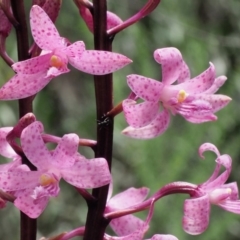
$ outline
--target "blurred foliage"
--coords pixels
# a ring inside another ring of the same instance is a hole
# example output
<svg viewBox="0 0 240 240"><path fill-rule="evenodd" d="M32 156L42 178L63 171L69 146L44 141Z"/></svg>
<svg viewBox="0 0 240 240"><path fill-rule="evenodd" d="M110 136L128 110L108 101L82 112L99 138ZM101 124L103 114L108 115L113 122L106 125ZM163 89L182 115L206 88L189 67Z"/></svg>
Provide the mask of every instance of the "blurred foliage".
<svg viewBox="0 0 240 240"><path fill-rule="evenodd" d="M173 46L179 49L190 68L193 76L198 75L209 66L209 61L214 63L218 75L226 75L229 79L219 92L231 96L233 100L228 107L218 112L219 121L195 125L187 122L179 116L172 117L171 126L163 135L155 139L146 141L130 139L119 133L127 126L122 114L116 117L115 123L113 163L114 192L118 192L132 186L138 187L149 186L151 194L167 183L178 180L200 183L208 179L214 168L215 155L206 153L206 160L202 161L198 155L198 147L205 142L212 142L219 148L221 153L229 153L233 159L233 169L230 181L240 181L240 150L239 146L240 138L239 104L240 100L240 53L240 20L239 16L240 6L240 1L236 0L225 1L221 0L210 1L194 0L162 0L162 2L152 14L117 35L114 41L114 51L119 52L133 59L133 63L114 74L114 100L115 104L127 97L130 91L126 83L126 75L134 73L161 80L160 66L154 61L152 54L154 50L158 48ZM93 80L91 76L73 69L70 73L54 79L36 98L34 102L34 111L38 119L44 123L46 132L61 136L66 133L75 132L84 138L96 138L96 122L94 88ZM181 222L183 207L183 202L186 196L173 195L160 200L155 206L155 211L147 237L155 233L167 233L175 235L181 240L204 239L227 239L232 240L239 239L240 233L240 217L213 206L210 224L206 232L198 236L191 236L182 231ZM54 235L71 229L84 224L87 209L85 203L77 193L75 189L62 182L62 191L58 198L51 200L46 210L40 217L38 223L38 237ZM67 36L70 41L83 40L89 49L93 48L93 39L72 1L63 1L61 12L56 24L61 36ZM19 212L9 203L7 208L0 211L0 220L1 226L0 239L18 239L19 231ZM124 20L136 13L147 0L116 1L108 0L109 10L115 12ZM0 126L10 126L16 123L18 117L17 102L0 102ZM13 75L13 71L0 59L0 81L1 85ZM17 50L13 30L7 44L7 51L12 58L17 60L16 54ZM81 148L81 152L89 157L94 155L89 149ZM145 219L146 213L140 214Z"/></svg>

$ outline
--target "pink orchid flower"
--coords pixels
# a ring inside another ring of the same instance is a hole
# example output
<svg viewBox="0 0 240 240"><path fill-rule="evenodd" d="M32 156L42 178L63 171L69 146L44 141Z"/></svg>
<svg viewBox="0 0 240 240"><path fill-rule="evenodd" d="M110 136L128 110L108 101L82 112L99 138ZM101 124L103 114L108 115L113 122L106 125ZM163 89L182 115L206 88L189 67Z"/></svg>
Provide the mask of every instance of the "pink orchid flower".
<svg viewBox="0 0 240 240"><path fill-rule="evenodd" d="M184 206L183 229L188 233L194 235L200 234L206 230L208 226L209 222L210 208L210 204L214 204L228 211L238 214L240 214L240 201L238 198L238 188L236 182L225 184L231 172L232 160L230 156L225 154L221 156L218 150L212 143L206 143L201 145L199 149L199 155L203 158L203 153L206 151L212 151L217 154L216 162L216 166L214 171L210 178L205 182L197 186L202 193L201 196L194 196L190 199L185 200ZM226 170L219 175L221 166L223 166Z"/></svg>
<svg viewBox="0 0 240 240"><path fill-rule="evenodd" d="M145 234L149 228L149 223L151 220L153 213L153 204L150 206L149 213L145 222L139 219L136 221L137 218L133 218L133 215L128 215L112 220L113 221L117 221L113 224L115 225L114 232L116 228L119 233L117 237L113 236L110 236L106 234L104 236L104 240L142 240ZM148 188L141 188L139 189L131 188L115 196L111 199L107 205L113 207L113 210L117 210L119 203L123 208L131 206L127 201L130 200L132 206L134 204L133 200L135 199L139 202L144 200L148 192ZM145 240L179 240L175 236L171 235L156 234L150 239ZM126 198L123 197L126 196ZM126 220L126 222L123 221Z"/></svg>
<svg viewBox="0 0 240 240"><path fill-rule="evenodd" d="M48 16L41 7L35 5L31 7L30 16L30 23L33 37L36 43L42 50L41 55L25 61L18 62L12 65L13 69L17 74L6 83L0 90L0 99L5 100L10 100L24 98L36 94L49 83L51 79L61 74L69 72L67 66L68 62L74 67L81 71L95 75L104 75L115 71L123 67L131 62L131 60L121 54L104 51L89 50L85 50L85 45L83 41L78 41L68 46L65 40L59 34L56 28Z"/></svg>
<svg viewBox="0 0 240 240"><path fill-rule="evenodd" d="M226 80L226 76L215 77L215 72L214 65L210 62L210 67L205 71L193 79L190 79L190 73L186 64L183 60L180 52L175 48L157 49L154 53L154 57L157 62L162 65L162 82L142 76L133 74L127 77L127 81L129 86L136 96L145 101L137 105L133 99L127 99L123 101L123 109L126 120L130 126L123 130L123 134L135 138L143 138L141 139L153 138L163 133L168 127L170 120L169 109L173 115L178 114L182 115L187 121L194 123L202 123L208 121L213 121L218 118L213 114L227 105L231 99L227 96L214 94L223 84ZM164 109L160 112L158 112L161 105ZM176 80L178 84L172 85Z"/></svg>
<svg viewBox="0 0 240 240"><path fill-rule="evenodd" d="M59 191L59 182L61 178L77 188L96 188L107 184L111 181L111 177L106 160L102 158L97 158L88 160L82 156L77 152L79 140L78 136L75 134L70 134L64 135L54 151L50 151L48 150L42 138L41 134L43 130L41 122L35 121L23 130L20 140L23 151L29 161L37 167L37 171L24 171L12 170L11 172L7 171L0 171L0 188L4 191L16 191L15 196L17 197L13 204L31 218L37 218L42 213L46 206L50 197L54 197L58 195Z"/></svg>

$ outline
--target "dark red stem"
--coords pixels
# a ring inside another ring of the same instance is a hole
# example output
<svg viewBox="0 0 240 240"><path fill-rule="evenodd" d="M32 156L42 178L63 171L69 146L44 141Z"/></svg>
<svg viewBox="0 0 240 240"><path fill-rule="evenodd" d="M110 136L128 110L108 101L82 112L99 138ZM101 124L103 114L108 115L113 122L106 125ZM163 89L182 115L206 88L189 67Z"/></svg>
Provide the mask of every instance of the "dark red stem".
<svg viewBox="0 0 240 240"><path fill-rule="evenodd" d="M105 219L103 215L106 203L107 196L108 192L108 186L104 186L93 190L93 196L98 200L95 202L88 202L88 212L86 224L86 228L83 240L102 240L104 235L105 230L109 222L109 221ZM111 51L112 46L112 42L107 35L106 30L106 13L107 9L106 0L93 0L94 33L94 42L96 50L104 50ZM97 119L100 121L105 114L112 109L113 105L112 101L113 97L112 74L101 76L94 76L95 90L97 110ZM113 133L113 118L110 116L108 125L102 126L97 125L97 145L95 149L95 157L102 157L106 159L108 163L110 170L111 168L112 155Z"/></svg>
<svg viewBox="0 0 240 240"><path fill-rule="evenodd" d="M28 51L29 47L28 36L28 31L25 13L24 1L22 0L11 0L13 14L16 20L19 24L15 27L16 33L18 52L18 60L21 61L25 60L29 58ZM20 239L23 240L32 240L36 239L37 221L36 219L32 219L28 217L28 216L21 212L21 235ZM19 100L19 118L23 117L26 113L32 112L32 97L30 97L23 99ZM32 165L27 158L26 158L23 154L22 159L23 164L27 164L32 170L35 170Z"/></svg>

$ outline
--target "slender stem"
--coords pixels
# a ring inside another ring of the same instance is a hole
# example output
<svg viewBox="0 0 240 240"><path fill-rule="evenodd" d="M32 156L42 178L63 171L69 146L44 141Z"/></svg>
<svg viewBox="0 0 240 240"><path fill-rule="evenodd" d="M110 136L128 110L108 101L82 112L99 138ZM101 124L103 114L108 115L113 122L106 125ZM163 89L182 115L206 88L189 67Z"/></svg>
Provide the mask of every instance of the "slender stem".
<svg viewBox="0 0 240 240"><path fill-rule="evenodd" d="M25 14L24 1L22 0L11 0L13 14L16 20L16 21L20 24L15 27L17 40L18 54L18 60L20 61L25 60L29 58L28 51L29 47L28 36L28 32L26 18ZM20 216L21 226L21 240L32 240L36 239L37 221L36 219L32 219L28 217L28 216L21 212L21 218ZM32 102L33 98L31 97L27 97L29 98L19 100L19 118L23 117L26 113L32 112ZM25 156L22 156L22 160L23 164L27 164L32 170L35 170L28 160Z"/></svg>
<svg viewBox="0 0 240 240"><path fill-rule="evenodd" d="M84 237L83 240L102 240L104 235L105 230L109 222L108 220L103 217L103 215L105 208L108 191L108 185L93 190L93 196L98 200L95 202L88 203L88 212ZM104 50L111 51L112 46L111 39L109 39L106 33L106 15L107 7L106 0L93 0L93 4L94 28L94 41L96 50ZM113 97L112 74L101 76L94 76L95 90L97 110L97 119L100 120L106 113L112 109L113 105ZM106 159L108 163L110 170L111 168L112 155L113 133L113 120L110 116L108 124L103 127L99 125L97 127L97 145L95 151L96 157L102 157Z"/></svg>

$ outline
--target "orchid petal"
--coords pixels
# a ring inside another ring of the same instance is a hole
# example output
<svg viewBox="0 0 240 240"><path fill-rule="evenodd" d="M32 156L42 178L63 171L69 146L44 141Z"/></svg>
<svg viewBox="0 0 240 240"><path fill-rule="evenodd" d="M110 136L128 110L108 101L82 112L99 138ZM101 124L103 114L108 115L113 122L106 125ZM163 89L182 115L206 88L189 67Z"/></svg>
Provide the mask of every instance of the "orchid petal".
<svg viewBox="0 0 240 240"><path fill-rule="evenodd" d="M184 82L188 80L190 80L190 71L186 63L183 61L181 65L181 69L180 74L177 81L178 83L179 84Z"/></svg>
<svg viewBox="0 0 240 240"><path fill-rule="evenodd" d="M212 108L212 112L216 112L218 111L227 105L232 99L229 97L225 95L217 94L202 94L197 96L199 100L200 99L201 99L210 103Z"/></svg>
<svg viewBox="0 0 240 240"><path fill-rule="evenodd" d="M51 162L52 157L43 140L41 134L43 130L43 126L40 122L36 121L34 122L24 129L21 135L21 145L24 152L26 156L31 162L33 164L39 169L45 169Z"/></svg>
<svg viewBox="0 0 240 240"><path fill-rule="evenodd" d="M41 6L46 13L48 15L52 22L55 22L57 18L61 7L62 1L63 0L50 0L52 1L47 1ZM39 5L38 3L37 5Z"/></svg>
<svg viewBox="0 0 240 240"><path fill-rule="evenodd" d="M79 70L90 74L97 75L103 75L111 73L120 69L132 62L131 60L123 55L116 53L104 51L90 50L86 50L79 56L75 55L75 57L73 58L69 58L69 63L73 66Z"/></svg>
<svg viewBox="0 0 240 240"><path fill-rule="evenodd" d="M6 83L0 88L0 99L3 100L12 100L25 98L33 95L40 91L42 89L51 81L52 77L50 77L44 78L44 77L46 73L42 72L40 73L28 75L24 74L18 74L13 77Z"/></svg>
<svg viewBox="0 0 240 240"><path fill-rule="evenodd" d="M219 203L218 202L218 206L222 208L227 211L237 214L240 214L240 200L227 200L223 201Z"/></svg>
<svg viewBox="0 0 240 240"><path fill-rule="evenodd" d="M134 128L130 126L124 129L122 132L125 135L133 138L146 139L152 138L156 137L165 132L168 127L170 120L170 116L167 110L164 110L160 113L159 113L157 117L148 125L144 127L140 128Z"/></svg>
<svg viewBox="0 0 240 240"><path fill-rule="evenodd" d="M220 156L220 152L219 151L215 145L210 143L206 143L202 144L199 148L198 152L200 157L204 159L203 153L206 151L210 151L214 152L217 156Z"/></svg>
<svg viewBox="0 0 240 240"><path fill-rule="evenodd" d="M182 56L179 50L171 47L172 48L164 48L155 50L154 55L155 60L160 64L162 65L162 83L165 85L169 85L176 81L180 76L182 79L182 69L185 68L185 64L182 58Z"/></svg>
<svg viewBox="0 0 240 240"><path fill-rule="evenodd" d="M73 64L72 63L80 61L81 56L85 50L85 45L83 41L77 41L66 48L66 53L68 57L70 64L75 65Z"/></svg>
<svg viewBox="0 0 240 240"><path fill-rule="evenodd" d="M124 236L129 235L140 228L142 228L144 224L144 221L132 215L127 215L122 217L114 219L110 222L110 225L111 227L118 236Z"/></svg>
<svg viewBox="0 0 240 240"><path fill-rule="evenodd" d="M198 198L186 199L184 203L184 215L182 221L184 231L192 235L197 235L203 233L207 228L209 223L210 203L207 195Z"/></svg>
<svg viewBox="0 0 240 240"><path fill-rule="evenodd" d="M15 194L17 197L15 201L14 200L14 205L20 210L25 213L25 214L31 218L36 218L43 212L47 205L49 199L50 198L46 196L36 200L31 197L31 196L33 192L33 188L29 188L16 192Z"/></svg>
<svg viewBox="0 0 240 240"><path fill-rule="evenodd" d="M108 167L107 161L103 158L97 158L89 160L84 160L76 162L71 168L63 169L62 168L61 172L63 179L72 185L79 188L94 188L101 187L101 186L109 184L111 180L111 176Z"/></svg>
<svg viewBox="0 0 240 240"><path fill-rule="evenodd" d="M122 104L125 117L126 120L129 125L136 128L143 127L147 125L153 121L156 117L158 114L159 104L154 102L147 102L147 101L136 105L136 101L129 99L125 99Z"/></svg>
<svg viewBox="0 0 240 240"><path fill-rule="evenodd" d="M145 187L139 188L137 189L132 187L118 194L113 197L108 201L107 206L108 207L112 209L122 209L126 208L131 207L131 206L141 202L146 198L149 192L149 189Z"/></svg>
<svg viewBox="0 0 240 240"><path fill-rule="evenodd" d="M3 171L5 172L0 171L0 189L2 189L4 191L16 191L24 189L29 188L35 187L42 173L38 171L26 171L18 170L14 170L12 171Z"/></svg>
<svg viewBox="0 0 240 240"><path fill-rule="evenodd" d="M52 155L52 159L51 164L52 164L61 169L63 168L70 167L74 164L75 160L76 153L78 149L79 137L75 134L67 134L63 136L60 142L57 146Z"/></svg>
<svg viewBox="0 0 240 240"><path fill-rule="evenodd" d="M214 82L210 88L203 92L205 94L213 94L218 91L221 86L226 82L227 78L226 76L221 76L217 77L214 81Z"/></svg>
<svg viewBox="0 0 240 240"><path fill-rule="evenodd" d="M11 162L4 164L0 164L0 170L1 172L17 169L19 169L20 165L22 167L23 166L27 166L25 165L21 165L22 164L21 159L20 157L15 160Z"/></svg>
<svg viewBox="0 0 240 240"><path fill-rule="evenodd" d="M225 184L220 187L223 188L230 188L231 190L231 194L229 198L231 200L238 200L239 196L239 194L238 187L236 182L230 182L232 183Z"/></svg>
<svg viewBox="0 0 240 240"><path fill-rule="evenodd" d="M178 238L174 237L176 236L170 235L156 234L150 239L153 240L178 240Z"/></svg>
<svg viewBox="0 0 240 240"><path fill-rule="evenodd" d="M186 81L177 85L173 86L180 90L183 89L187 92L191 94L196 94L201 93L207 90L213 85L215 78L215 68L213 64L211 63L210 62L210 67L205 71L196 77L188 81Z"/></svg>
<svg viewBox="0 0 240 240"><path fill-rule="evenodd" d="M14 158L19 156L16 153L9 144L6 139L7 135L13 128L14 127L3 127L5 128L0 128L0 154L5 157L8 158Z"/></svg>
<svg viewBox="0 0 240 240"><path fill-rule="evenodd" d="M162 88L163 88L163 84L156 80L139 75L133 74L127 76L127 82L132 91L139 97L144 100L149 101L158 102L160 97Z"/></svg>
<svg viewBox="0 0 240 240"><path fill-rule="evenodd" d="M49 17L42 8L36 5L35 5L31 7L30 16L30 21L31 29L34 40L39 47L44 50L53 50L57 48L61 48L65 46L64 45L63 41L58 32L55 26Z"/></svg>
<svg viewBox="0 0 240 240"><path fill-rule="evenodd" d="M35 74L41 72L45 72L48 70L50 62L50 59L52 55L52 53L46 53L48 54L41 55L27 60L18 62L12 65L13 70L17 73L20 74Z"/></svg>

